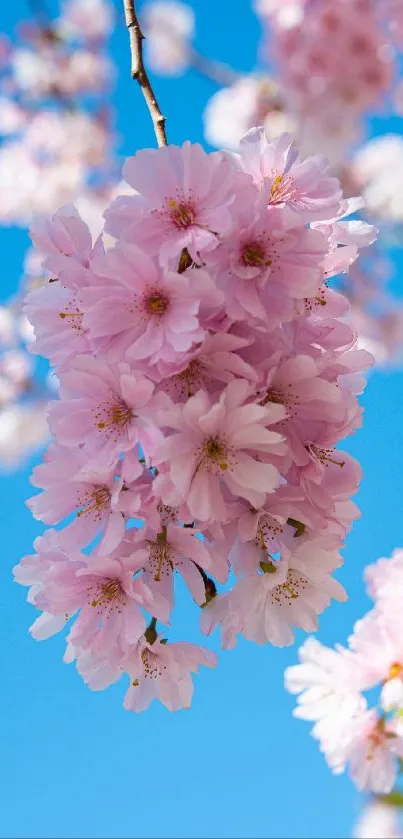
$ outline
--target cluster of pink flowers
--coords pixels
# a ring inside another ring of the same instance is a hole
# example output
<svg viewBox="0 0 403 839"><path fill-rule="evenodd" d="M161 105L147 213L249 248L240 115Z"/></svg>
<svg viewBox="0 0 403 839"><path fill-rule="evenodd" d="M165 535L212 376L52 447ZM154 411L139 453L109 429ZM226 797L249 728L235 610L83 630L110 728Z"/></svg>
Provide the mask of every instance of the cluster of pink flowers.
<svg viewBox="0 0 403 839"><path fill-rule="evenodd" d="M35 516L51 527L35 544L36 555L24 558L16 569L16 580L30 587L29 601L43 612L30 630L37 639L48 637L75 617L69 632L66 660L77 660L77 669L92 689L102 689L125 673L131 679L124 707L140 712L156 696L171 710L190 705L192 690L190 674L202 664L214 666L215 655L189 643L167 643L165 632L172 622L175 571L181 574L194 601L201 607L201 630L208 636L219 624L223 647L234 647L238 633L251 640L283 646L292 643L294 626L312 632L331 599L345 600L345 591L332 574L341 564L340 547L358 511L351 499L360 479L360 466L336 445L362 423L357 397L365 384L360 372L372 363L368 352L355 349L356 335L346 319L348 303L327 285L331 277L348 269L362 247L374 241L374 228L346 218L361 202L343 199L338 179L330 176L322 155L301 160L288 134L269 143L262 129L253 129L243 138L238 155L221 152L207 154L198 143L140 151L123 166L130 192L115 199L105 213L108 247L100 236L95 242L74 207L67 207L31 227L34 244L42 251L49 282L29 294L25 309L36 333L35 351L48 357L60 382L60 396L49 407L49 425L55 439L31 479L40 492L28 502Z"/></svg>
<svg viewBox="0 0 403 839"><path fill-rule="evenodd" d="M300 694L295 716L315 722L312 734L317 739L329 765L335 773L340 773L348 766L353 780L359 788L378 794L387 794L394 788L403 755L403 642L401 630L401 604L403 588L403 550L397 548L390 559L382 559L367 568L365 574L368 592L375 603L374 608L361 620L356 623L347 648L337 645L335 649L329 649L313 638L308 639L299 650L301 664L289 668L286 672L286 686L291 692ZM368 702L364 693L379 688L379 702Z"/></svg>
<svg viewBox="0 0 403 839"><path fill-rule="evenodd" d="M403 343L402 336L403 308L391 284L396 267L392 259L385 272L385 253L391 244L401 246L403 239L402 209L403 145L399 136L388 133L364 143L367 127L366 116L376 111L381 114L402 114L403 86L398 80L403 42L403 5L400 0L341 0L335 3L330 0L255 0L254 6L264 34L260 55L261 66L249 74L232 72L221 80L210 73L211 59L195 61L191 40L194 28L187 24L193 13L188 4L174 0L149 0L143 8L143 19L147 27L148 58L155 72L180 73L190 66L211 76L220 87L209 100L204 112L204 130L207 141L217 148L236 149L243 134L254 126L263 125L267 136L272 139L284 132L293 132L302 154L326 153L347 195L363 194L367 203L365 218L380 228L377 259L359 261L341 288L351 303L351 317L361 339L361 346L371 348L378 364L401 364Z"/></svg>
<svg viewBox="0 0 403 839"><path fill-rule="evenodd" d="M393 10L384 8L383 0L341 0L337 3L327 0L305 0L289 3L258 0L258 8L267 35L263 49L266 60L275 61L289 109L297 114L302 134L318 132L325 138L335 136L350 142L361 133L361 121L364 113L378 104L381 98L392 86L397 67L394 62L395 54L391 45L387 25L392 26L392 19L386 13L393 14Z"/></svg>

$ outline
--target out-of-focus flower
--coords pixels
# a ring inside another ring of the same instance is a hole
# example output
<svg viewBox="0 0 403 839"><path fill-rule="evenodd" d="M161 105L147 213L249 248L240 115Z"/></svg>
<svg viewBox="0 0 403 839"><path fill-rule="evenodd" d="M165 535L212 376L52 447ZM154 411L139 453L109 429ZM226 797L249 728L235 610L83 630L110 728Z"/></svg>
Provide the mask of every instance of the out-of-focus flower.
<svg viewBox="0 0 403 839"><path fill-rule="evenodd" d="M192 39L195 31L195 22L193 10L189 5L175 0L154 0L145 4L142 10L144 28L147 38L146 42L148 63L155 72L167 74L179 74L184 72L188 65Z"/></svg>

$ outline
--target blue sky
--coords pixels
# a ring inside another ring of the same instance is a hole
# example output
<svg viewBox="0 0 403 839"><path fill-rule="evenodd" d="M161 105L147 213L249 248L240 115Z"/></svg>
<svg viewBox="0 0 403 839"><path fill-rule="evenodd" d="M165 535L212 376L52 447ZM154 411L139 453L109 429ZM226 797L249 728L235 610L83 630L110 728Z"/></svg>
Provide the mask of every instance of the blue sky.
<svg viewBox="0 0 403 839"><path fill-rule="evenodd" d="M90 693L72 667L62 664L63 642L61 636L39 645L27 633L35 611L25 603L25 590L12 583L11 569L21 556L30 552L33 538L41 531L23 504L29 493L30 464L16 475L1 476L1 542L2 552L0 593L3 636L1 659L2 762L0 831L3 837L83 837L178 837L348 837L362 801L346 777L333 778L309 733L308 725L292 718L293 699L283 691L283 668L296 661L296 648L281 650L241 642L235 651L222 653L217 671L206 670L198 676L192 710L171 715L157 704L139 717L122 710L123 683L101 693ZM319 636L326 644L345 640L355 620L369 607L362 580L363 566L403 544L402 495L403 454L400 446L403 409L403 373L372 373L364 400L366 409L364 427L349 442L348 449L363 463L365 477L358 498L363 516L349 536L340 578L351 596L347 604L332 606L322 617ZM245 71L255 64L258 30L249 0L192 0L198 23L198 48ZM169 141L202 140L201 109L214 88L209 82L189 74L180 80L156 79L156 87L167 121ZM120 72L115 101L122 154L155 142L140 92L130 79L126 35L122 26L113 39L114 56ZM26 241L25 232L0 229L2 298L16 288ZM197 612L181 590L177 635L198 641ZM2 4L2 26L8 32L27 11L22 0Z"/></svg>

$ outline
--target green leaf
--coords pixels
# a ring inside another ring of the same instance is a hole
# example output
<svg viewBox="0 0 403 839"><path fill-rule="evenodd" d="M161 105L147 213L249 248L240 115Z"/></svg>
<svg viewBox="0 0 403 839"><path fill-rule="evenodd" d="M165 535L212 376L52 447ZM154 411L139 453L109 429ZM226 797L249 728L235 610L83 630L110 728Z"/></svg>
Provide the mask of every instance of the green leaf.
<svg viewBox="0 0 403 839"><path fill-rule="evenodd" d="M383 803L394 807L403 808L403 793L398 790L393 790L388 794L379 796L379 800Z"/></svg>
<svg viewBox="0 0 403 839"><path fill-rule="evenodd" d="M265 573L274 573L276 572L276 568L274 564L270 562L260 561L260 566L261 570Z"/></svg>
<svg viewBox="0 0 403 839"><path fill-rule="evenodd" d="M287 524L291 526L295 529L295 532L294 537L299 537L303 535L306 529L306 525L298 520L292 518L288 518L287 520Z"/></svg>

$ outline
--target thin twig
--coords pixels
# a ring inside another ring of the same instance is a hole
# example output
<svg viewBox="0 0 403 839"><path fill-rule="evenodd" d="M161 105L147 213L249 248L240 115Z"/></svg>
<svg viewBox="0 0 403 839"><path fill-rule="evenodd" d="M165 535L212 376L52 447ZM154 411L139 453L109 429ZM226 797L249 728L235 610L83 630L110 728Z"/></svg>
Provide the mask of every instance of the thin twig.
<svg viewBox="0 0 403 839"><path fill-rule="evenodd" d="M215 60L203 55L195 49L191 49L189 57L190 67L203 76L210 79L219 86L227 87L232 85L241 78L241 74L229 66L221 62Z"/></svg>
<svg viewBox="0 0 403 839"><path fill-rule="evenodd" d="M134 0L123 0L124 4L125 20L129 32L131 56L131 74L133 79L137 80L141 88L149 110L154 127L155 133L159 147L168 145L165 129L165 118L161 111L154 93L143 62L143 56L142 43L144 39L136 13L135 8Z"/></svg>

